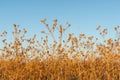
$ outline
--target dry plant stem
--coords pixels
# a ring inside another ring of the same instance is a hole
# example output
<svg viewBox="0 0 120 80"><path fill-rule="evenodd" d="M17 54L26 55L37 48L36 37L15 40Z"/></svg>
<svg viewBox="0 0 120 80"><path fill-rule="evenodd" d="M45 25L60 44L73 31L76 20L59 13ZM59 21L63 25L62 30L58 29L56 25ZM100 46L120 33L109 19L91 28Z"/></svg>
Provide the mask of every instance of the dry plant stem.
<svg viewBox="0 0 120 80"><path fill-rule="evenodd" d="M60 34L60 44L62 47L62 39L63 29L61 24L60 27L60 32L59 30Z"/></svg>
<svg viewBox="0 0 120 80"><path fill-rule="evenodd" d="M46 27L51 35L55 43L56 42L57 42L55 38L53 33L48 25L45 23Z"/></svg>

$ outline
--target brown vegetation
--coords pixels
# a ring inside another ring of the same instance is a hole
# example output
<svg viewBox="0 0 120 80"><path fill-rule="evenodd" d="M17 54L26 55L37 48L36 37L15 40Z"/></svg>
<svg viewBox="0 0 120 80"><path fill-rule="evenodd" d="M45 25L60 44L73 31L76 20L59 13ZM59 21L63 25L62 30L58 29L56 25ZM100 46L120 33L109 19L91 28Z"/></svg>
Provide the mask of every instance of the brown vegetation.
<svg viewBox="0 0 120 80"><path fill-rule="evenodd" d="M27 29L20 30L16 24L14 24L14 32L12 32L14 39L14 41L8 43L6 38L2 40L4 45L0 50L1 51L0 62L0 80L120 80L120 41L119 36L116 40L111 38L107 40L105 40L101 43L97 43L98 39L99 38L94 38L94 36L89 36L88 38L85 34L81 34L77 37L74 36L74 34L68 34L68 39L64 40L63 39L63 35L66 30L72 25L68 23L67 22L65 29L62 25L58 25L57 22L59 21L55 20L51 28L46 22L46 19L45 19L40 21L44 24L45 24L46 28L47 28L49 33L53 39L53 43L49 45L49 37L46 31L41 31L41 33L45 34L45 38L41 37L38 41L36 36L35 34L32 38L28 39L25 38L25 34L27 33ZM100 35L104 38L107 33L107 29L105 27L105 29L101 31L99 26L95 29L99 31ZM60 34L59 37L59 42L54 35L54 31L58 29ZM119 26L114 28L118 35L119 33ZM5 30L0 36L2 37L8 34ZM27 46L24 45L27 44Z"/></svg>

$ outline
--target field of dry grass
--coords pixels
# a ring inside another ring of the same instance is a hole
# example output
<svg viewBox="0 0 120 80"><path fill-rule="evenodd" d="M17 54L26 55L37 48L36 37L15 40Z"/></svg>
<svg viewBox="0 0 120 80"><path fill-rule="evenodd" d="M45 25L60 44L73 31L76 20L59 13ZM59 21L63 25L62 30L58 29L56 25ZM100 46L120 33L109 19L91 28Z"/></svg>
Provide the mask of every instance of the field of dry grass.
<svg viewBox="0 0 120 80"><path fill-rule="evenodd" d="M66 27L61 26L63 25L58 25L58 21L55 19L51 28L47 23L45 18L44 20L41 20L41 24L42 22L48 30L47 33L45 32L47 31L42 31L40 32L46 36L40 38L40 40L37 40L37 34L32 37L28 39L25 38L26 33L27 35L27 31L26 29L20 30L18 26L19 25L14 24L14 31L12 32L14 39L15 40L11 42L7 42L4 38L8 33L5 31L0 35L3 39L2 41L4 45L0 50L1 54L0 55L0 80L120 80L120 38L114 39L110 38L100 43L98 43L99 39L94 37L95 36L88 36L88 37L84 34L79 34L79 36L74 36L74 34L68 34L68 38L64 41L63 38L64 33L71 25L70 23L66 23ZM96 29L100 34L103 38L104 38L107 33L107 29L101 30L100 26L99 25ZM60 40L56 40L54 33L55 30L58 30L59 34L58 38ZM49 45L49 37L52 37L54 43L50 44ZM118 35L119 33L119 26L115 27L115 31ZM47 34L48 32L52 36L47 36L49 35ZM24 44L28 44L25 47Z"/></svg>

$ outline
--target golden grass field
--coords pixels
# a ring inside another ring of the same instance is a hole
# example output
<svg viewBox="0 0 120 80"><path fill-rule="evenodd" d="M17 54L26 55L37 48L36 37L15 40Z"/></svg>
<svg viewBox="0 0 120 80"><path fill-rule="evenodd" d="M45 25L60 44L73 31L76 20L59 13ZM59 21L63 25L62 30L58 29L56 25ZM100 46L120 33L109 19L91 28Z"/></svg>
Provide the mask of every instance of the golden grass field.
<svg viewBox="0 0 120 80"><path fill-rule="evenodd" d="M0 80L120 80L120 38L114 39L110 38L100 43L98 43L99 39L94 37L95 36L88 36L88 37L84 34L80 34L78 37L74 36L74 34L68 34L68 38L65 40L63 40L63 36L65 31L72 25L68 23L66 23L66 27L61 26L63 25L58 25L58 21L56 19L53 21L53 25L51 27L47 24L46 19L40 21L43 23L48 30L47 32L52 36L53 42L52 44L49 44L49 37L51 37L47 35L46 31L42 31L40 32L46 36L40 38L40 40L36 40L36 35L28 39L25 38L26 33L27 35L27 31L26 29L20 30L18 26L19 25L14 24L14 31L12 32L14 39L15 40L11 42L7 42L4 38L8 33L5 31L0 35L3 39L2 41L4 45L0 50L1 51L0 58ZM100 35L104 38L107 33L107 29L106 28L102 30L101 29L99 25L96 29L100 34ZM55 36L54 33L55 30L58 30L59 34L59 40L57 41ZM115 31L118 35L119 33L119 26L118 26L116 28L115 26ZM25 47L24 44L28 44Z"/></svg>

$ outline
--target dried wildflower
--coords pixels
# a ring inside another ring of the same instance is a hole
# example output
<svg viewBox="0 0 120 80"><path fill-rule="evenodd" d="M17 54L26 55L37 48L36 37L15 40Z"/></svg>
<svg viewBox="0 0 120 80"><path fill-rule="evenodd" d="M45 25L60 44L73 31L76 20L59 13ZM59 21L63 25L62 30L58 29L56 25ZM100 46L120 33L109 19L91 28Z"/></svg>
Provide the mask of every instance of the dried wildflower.
<svg viewBox="0 0 120 80"><path fill-rule="evenodd" d="M14 25L14 29L15 28L18 26L16 24L12 24Z"/></svg>
<svg viewBox="0 0 120 80"><path fill-rule="evenodd" d="M69 28L71 26L71 24L67 22L68 23L66 23Z"/></svg>
<svg viewBox="0 0 120 80"><path fill-rule="evenodd" d="M47 24L46 24L45 23L46 27L50 26Z"/></svg>
<svg viewBox="0 0 120 80"><path fill-rule="evenodd" d="M65 50L63 47L61 50L62 54Z"/></svg>
<svg viewBox="0 0 120 80"><path fill-rule="evenodd" d="M57 25L57 19L55 19L52 27L52 28L53 33Z"/></svg>
<svg viewBox="0 0 120 80"><path fill-rule="evenodd" d="M57 22L59 20L55 19L54 22Z"/></svg>
<svg viewBox="0 0 120 80"><path fill-rule="evenodd" d="M93 36L91 36L87 38L89 39L87 40L90 40L90 42L93 38Z"/></svg>
<svg viewBox="0 0 120 80"><path fill-rule="evenodd" d="M100 25L95 29L98 30L99 30L101 26Z"/></svg>
<svg viewBox="0 0 120 80"><path fill-rule="evenodd" d="M86 35L84 34L80 34L80 38L86 38Z"/></svg>
<svg viewBox="0 0 120 80"><path fill-rule="evenodd" d="M42 31L40 32L45 34L47 32L44 31Z"/></svg>
<svg viewBox="0 0 120 80"><path fill-rule="evenodd" d="M111 44L112 43L112 39L111 38L107 40L108 44Z"/></svg>
<svg viewBox="0 0 120 80"><path fill-rule="evenodd" d="M7 40L5 39L1 41L3 42L3 43Z"/></svg>
<svg viewBox="0 0 120 80"><path fill-rule="evenodd" d="M98 38L95 39L98 40Z"/></svg>
<svg viewBox="0 0 120 80"><path fill-rule="evenodd" d="M73 51L74 50L74 46L71 46L70 49L70 51Z"/></svg>
<svg viewBox="0 0 120 80"><path fill-rule="evenodd" d="M72 43L77 43L78 41L76 37L72 39Z"/></svg>
<svg viewBox="0 0 120 80"><path fill-rule="evenodd" d="M60 25L60 26L60 30L59 30L61 34L63 31L62 25Z"/></svg>
<svg viewBox="0 0 120 80"><path fill-rule="evenodd" d="M114 30L117 31L118 29L119 28L115 27Z"/></svg>
<svg viewBox="0 0 120 80"><path fill-rule="evenodd" d="M44 19L39 22L45 23L47 19L45 17Z"/></svg>
<svg viewBox="0 0 120 80"><path fill-rule="evenodd" d="M72 34L69 34L69 36L67 42L69 42L72 38Z"/></svg>
<svg viewBox="0 0 120 80"><path fill-rule="evenodd" d="M107 32L107 28L106 27L103 31L103 33L106 33Z"/></svg>
<svg viewBox="0 0 120 80"><path fill-rule="evenodd" d="M2 37L8 34L7 33L6 31L5 31L4 30L0 36Z"/></svg>
<svg viewBox="0 0 120 80"><path fill-rule="evenodd" d="M27 32L27 30L25 29L23 29L23 33L26 34Z"/></svg>

